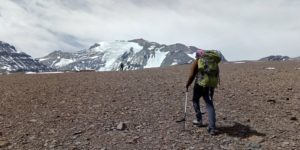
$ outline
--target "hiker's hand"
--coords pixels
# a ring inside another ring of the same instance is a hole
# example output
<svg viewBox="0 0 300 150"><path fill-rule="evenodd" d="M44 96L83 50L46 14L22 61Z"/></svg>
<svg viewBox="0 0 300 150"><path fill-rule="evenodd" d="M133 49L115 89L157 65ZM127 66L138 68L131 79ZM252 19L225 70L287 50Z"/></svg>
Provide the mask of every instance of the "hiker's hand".
<svg viewBox="0 0 300 150"><path fill-rule="evenodd" d="M189 86L186 86L186 92L188 92L188 90Z"/></svg>

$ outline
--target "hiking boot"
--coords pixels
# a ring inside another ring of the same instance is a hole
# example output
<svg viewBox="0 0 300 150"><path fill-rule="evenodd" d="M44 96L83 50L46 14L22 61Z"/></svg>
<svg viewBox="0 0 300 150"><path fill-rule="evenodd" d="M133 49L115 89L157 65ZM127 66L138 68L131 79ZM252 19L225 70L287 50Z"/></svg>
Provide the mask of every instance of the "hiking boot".
<svg viewBox="0 0 300 150"><path fill-rule="evenodd" d="M200 127L204 125L203 124L201 120L200 121L196 119L194 120L193 121L193 125L196 125Z"/></svg>
<svg viewBox="0 0 300 150"><path fill-rule="evenodd" d="M214 128L208 128L208 133L211 135L217 135L218 134L218 130Z"/></svg>

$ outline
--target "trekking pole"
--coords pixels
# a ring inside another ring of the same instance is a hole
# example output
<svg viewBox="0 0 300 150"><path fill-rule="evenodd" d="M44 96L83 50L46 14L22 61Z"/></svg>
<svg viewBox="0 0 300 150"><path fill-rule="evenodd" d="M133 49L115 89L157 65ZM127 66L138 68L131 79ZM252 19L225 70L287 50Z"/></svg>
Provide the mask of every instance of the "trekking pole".
<svg viewBox="0 0 300 150"><path fill-rule="evenodd" d="M185 92L185 96L184 109L184 115L182 119L176 121L177 123L184 122L184 126L183 127L184 129L182 130L185 130L186 123L185 120L186 122L187 110L187 106L188 92Z"/></svg>
<svg viewBox="0 0 300 150"><path fill-rule="evenodd" d="M185 106L184 119L185 120L184 125L184 131L186 126L186 121L187 107L187 102L188 96L188 92L185 92Z"/></svg>

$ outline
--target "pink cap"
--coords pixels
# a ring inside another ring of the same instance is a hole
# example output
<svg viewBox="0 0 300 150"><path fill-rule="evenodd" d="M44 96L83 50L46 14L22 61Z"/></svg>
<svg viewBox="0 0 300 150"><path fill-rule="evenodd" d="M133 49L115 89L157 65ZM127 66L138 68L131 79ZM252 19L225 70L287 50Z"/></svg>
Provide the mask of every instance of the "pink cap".
<svg viewBox="0 0 300 150"><path fill-rule="evenodd" d="M198 58L202 57L205 53L206 52L202 49L198 49L196 53L196 58Z"/></svg>

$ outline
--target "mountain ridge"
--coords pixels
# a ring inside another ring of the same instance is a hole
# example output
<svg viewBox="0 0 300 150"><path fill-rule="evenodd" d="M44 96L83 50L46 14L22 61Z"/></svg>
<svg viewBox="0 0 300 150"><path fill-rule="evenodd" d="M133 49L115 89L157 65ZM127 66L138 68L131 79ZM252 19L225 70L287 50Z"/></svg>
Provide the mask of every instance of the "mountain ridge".
<svg viewBox="0 0 300 150"><path fill-rule="evenodd" d="M134 39L127 41L122 40L112 41L105 41L96 43L92 45L87 49L86 49L71 53L72 52L59 52L55 51L43 57L38 58L40 62L50 67L60 70L87 70L91 69L101 71L105 71L118 70L121 63L125 64L124 69L131 70L142 69L147 68L158 67L171 66L173 65L191 63L194 59L195 53L198 48L194 46L187 46L183 44L179 43L169 45L161 44L154 42L150 42L146 40L142 39ZM222 60L227 61L223 55L222 56Z"/></svg>
<svg viewBox="0 0 300 150"><path fill-rule="evenodd" d="M29 55L23 52L17 50L14 46L2 41L0 41L0 72L5 72L9 71L9 72L28 71L34 71L36 72L41 71L52 70L52 69L40 63L39 61L35 60Z"/></svg>
<svg viewBox="0 0 300 150"><path fill-rule="evenodd" d="M269 55L271 56L264 57L258 60L261 61L288 61L286 60L298 61L300 60L300 56L298 57L292 57L280 55Z"/></svg>
<svg viewBox="0 0 300 150"><path fill-rule="evenodd" d="M289 56L275 55L269 55L271 56L264 57L258 60L261 61L285 61L290 59L290 57Z"/></svg>

